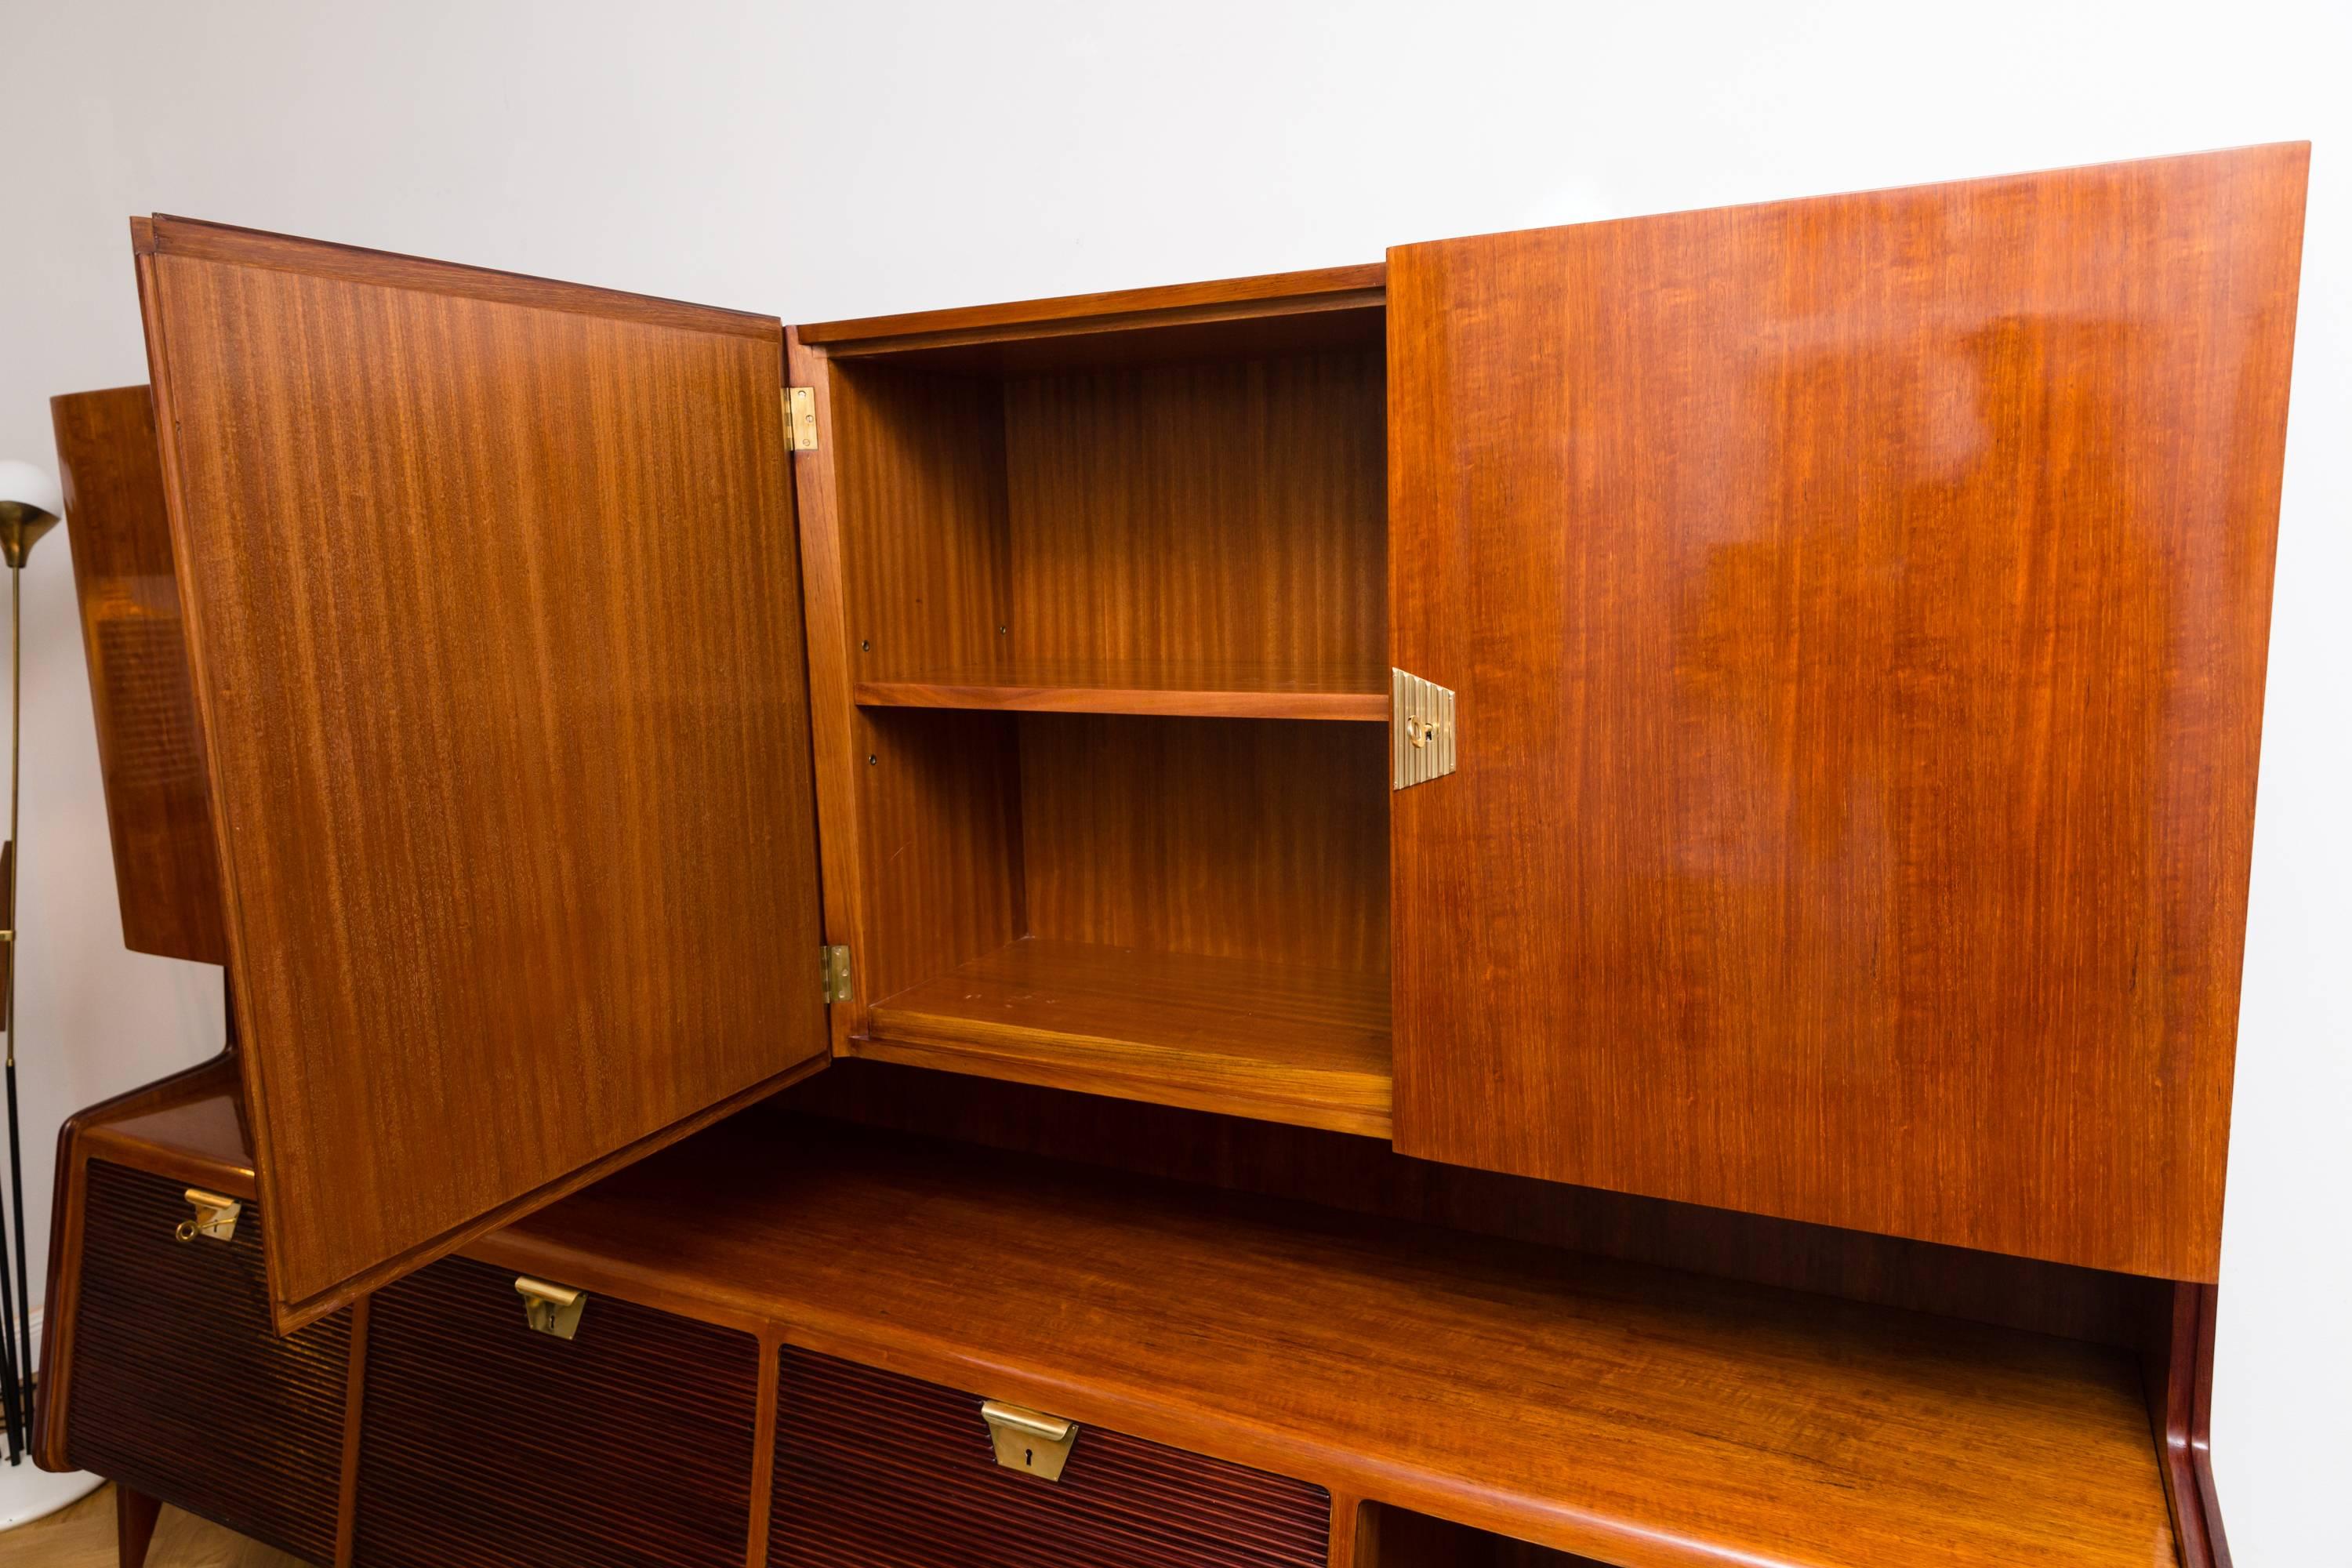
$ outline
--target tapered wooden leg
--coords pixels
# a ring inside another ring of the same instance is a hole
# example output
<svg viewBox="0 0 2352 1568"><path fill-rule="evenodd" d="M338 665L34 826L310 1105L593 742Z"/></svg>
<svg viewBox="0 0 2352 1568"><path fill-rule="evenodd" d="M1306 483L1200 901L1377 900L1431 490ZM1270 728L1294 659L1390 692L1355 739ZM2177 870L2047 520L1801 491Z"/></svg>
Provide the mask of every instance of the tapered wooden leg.
<svg viewBox="0 0 2352 1568"><path fill-rule="evenodd" d="M161 1506L159 1500L118 1485L116 1489L116 1514L120 1568L142 1568L156 1528Z"/></svg>

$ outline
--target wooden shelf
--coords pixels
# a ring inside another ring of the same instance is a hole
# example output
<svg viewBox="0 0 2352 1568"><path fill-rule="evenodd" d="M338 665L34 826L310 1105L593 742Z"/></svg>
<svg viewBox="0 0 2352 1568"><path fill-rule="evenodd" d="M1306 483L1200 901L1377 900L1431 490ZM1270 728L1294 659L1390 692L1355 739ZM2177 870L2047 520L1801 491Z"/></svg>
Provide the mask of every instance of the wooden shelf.
<svg viewBox="0 0 2352 1568"><path fill-rule="evenodd" d="M784 1340L1456 1521L1630 1567L1875 1568L2026 1562L2053 1568L2143 1568L2175 1557L2139 1367L2126 1352L2080 1342L1190 1187L998 1152L839 1128L764 1107L585 1190L467 1249L500 1266L726 1321L774 1324Z"/></svg>
<svg viewBox="0 0 2352 1568"><path fill-rule="evenodd" d="M1391 710L1386 671L1344 663L1275 664L1139 658L1135 659L1025 660L986 671L946 672L920 680L860 680L854 685L854 700L861 706L1160 716L1258 718L1386 723Z"/></svg>
<svg viewBox="0 0 2352 1568"><path fill-rule="evenodd" d="M853 698L859 706L1105 714L1284 719L1386 723L1390 716L1390 694L1352 690L1276 690L1013 684L967 684L894 681L856 683Z"/></svg>
<svg viewBox="0 0 2352 1568"><path fill-rule="evenodd" d="M851 1054L889 1061L1382 1137L1391 1126L1390 1016L1386 977L1024 938L875 1005L868 1037L852 1042Z"/></svg>

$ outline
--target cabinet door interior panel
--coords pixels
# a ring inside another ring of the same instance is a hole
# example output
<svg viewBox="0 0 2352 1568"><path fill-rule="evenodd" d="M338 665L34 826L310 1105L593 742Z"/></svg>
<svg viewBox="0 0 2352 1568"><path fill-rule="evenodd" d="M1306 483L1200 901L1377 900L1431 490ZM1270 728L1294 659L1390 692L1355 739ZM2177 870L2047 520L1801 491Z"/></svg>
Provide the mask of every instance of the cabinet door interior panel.
<svg viewBox="0 0 2352 1568"><path fill-rule="evenodd" d="M1391 627L1394 663L1458 692L1460 771L1392 800L1397 1144L1410 1155L2134 1272L2210 1280L2215 1269L2307 147L2294 145L1406 247L1391 253Z"/></svg>
<svg viewBox="0 0 2352 1568"><path fill-rule="evenodd" d="M781 330L772 321L157 218L141 261L173 531L214 798L258 1173L281 1326L308 1318L781 1078L824 1049L810 750L796 551L781 419Z"/></svg>

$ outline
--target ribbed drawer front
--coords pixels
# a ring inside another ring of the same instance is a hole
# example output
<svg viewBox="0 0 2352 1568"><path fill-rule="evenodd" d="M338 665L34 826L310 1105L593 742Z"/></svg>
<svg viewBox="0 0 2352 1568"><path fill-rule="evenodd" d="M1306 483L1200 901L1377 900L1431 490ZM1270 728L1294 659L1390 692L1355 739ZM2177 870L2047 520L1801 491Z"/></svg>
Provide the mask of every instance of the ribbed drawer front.
<svg viewBox="0 0 2352 1568"><path fill-rule="evenodd" d="M770 1550L771 1568L994 1568L1025 1562L1109 1568L1323 1568L1328 1552L1329 1498L1322 1489L1093 1427L1083 1427L1060 1481L1048 1482L997 1466L978 1396L790 1347L782 1352L775 1482Z"/></svg>
<svg viewBox="0 0 2352 1568"><path fill-rule="evenodd" d="M446 1259L382 1290L373 1298L362 1409L355 1554L359 1564L439 1568L522 1563L740 1568L748 1541L760 1358L755 1338L593 1294L572 1341L531 1331L511 1273L464 1259Z"/></svg>
<svg viewBox="0 0 2352 1568"><path fill-rule="evenodd" d="M175 1226L193 1216L184 1184L100 1161L88 1165L80 1284L66 1426L67 1456L74 1464L319 1564L333 1561L349 1352L349 1312L340 1312L281 1340L271 1330L257 1213L247 1205L232 1240L176 1240Z"/></svg>

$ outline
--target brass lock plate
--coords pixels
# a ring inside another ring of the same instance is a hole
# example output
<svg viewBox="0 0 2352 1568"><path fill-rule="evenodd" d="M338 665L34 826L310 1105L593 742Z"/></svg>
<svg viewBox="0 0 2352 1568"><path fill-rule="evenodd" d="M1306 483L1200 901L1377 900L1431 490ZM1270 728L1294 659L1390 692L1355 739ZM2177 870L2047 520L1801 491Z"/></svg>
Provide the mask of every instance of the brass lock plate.
<svg viewBox="0 0 2352 1568"><path fill-rule="evenodd" d="M1059 1481L1080 1429L1075 1422L993 1400L982 1404L982 1414L989 1427L998 1465L1035 1476L1046 1481Z"/></svg>
<svg viewBox="0 0 2352 1568"><path fill-rule="evenodd" d="M223 1241L233 1240L242 1205L238 1200L190 1187L183 1194L194 1210L194 1217L180 1223L175 1230L175 1237L182 1242L191 1242L200 1237Z"/></svg>
<svg viewBox="0 0 2352 1568"><path fill-rule="evenodd" d="M517 1277L513 1286L525 1302L527 1324L533 1331L565 1340L573 1339L587 1302L586 1292L527 1277Z"/></svg>
<svg viewBox="0 0 2352 1568"><path fill-rule="evenodd" d="M1456 753L1455 692L1400 669L1392 669L1391 759L1393 790L1401 790L1454 773Z"/></svg>

